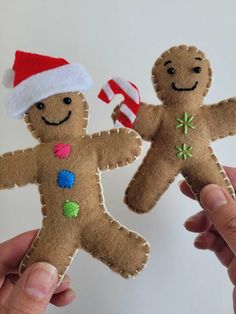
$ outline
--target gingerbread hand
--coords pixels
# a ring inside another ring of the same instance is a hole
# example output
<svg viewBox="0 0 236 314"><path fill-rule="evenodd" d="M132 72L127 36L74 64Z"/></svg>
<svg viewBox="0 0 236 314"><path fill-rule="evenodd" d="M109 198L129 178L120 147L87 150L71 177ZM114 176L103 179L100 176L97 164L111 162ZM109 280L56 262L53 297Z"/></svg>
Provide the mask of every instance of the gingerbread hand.
<svg viewBox="0 0 236 314"><path fill-rule="evenodd" d="M128 230L113 219L108 213L105 207L100 180L100 171L119 166L123 166L135 160L141 151L141 140L137 133L129 129L105 131L91 135L86 135L88 116L88 105L83 95L79 92L87 89L91 82L87 73L83 67L77 64L73 65L62 59L54 58L17 51L14 66L14 88L7 99L8 111L12 117L20 117L25 112L25 121L32 134L42 142L37 147L26 151L6 154L0 161L0 187L11 187L15 184L38 183L41 197L43 218L43 225L32 245L21 264L20 271L24 271L31 264L38 261L45 261L54 265L58 270L60 282L65 274L77 250L81 248L87 251L124 277L135 276L146 264L149 254L149 245L141 236ZM28 70L20 74L20 71Z"/></svg>
<svg viewBox="0 0 236 314"><path fill-rule="evenodd" d="M95 145L97 154L98 164L98 168L101 170L107 170L115 168L124 166L132 162L137 159L140 154L142 149L140 136L134 131L130 129L125 128L117 129L113 129L109 131L105 131L94 134L88 138L92 140L90 145ZM103 148L106 147L106 149Z"/></svg>
<svg viewBox="0 0 236 314"><path fill-rule="evenodd" d="M230 135L235 135L236 133L236 98L230 98L219 102L218 104L214 104L209 106L203 106L202 109L202 113L204 116L206 120L209 127L210 135L212 141L229 136Z"/></svg>
<svg viewBox="0 0 236 314"><path fill-rule="evenodd" d="M145 140L152 140L152 138L156 133L161 122L162 110L161 106L157 107L157 106L148 105L140 101L140 92L137 86L133 83L124 79L115 77L107 82L103 87L100 92L98 96L100 99L109 104L115 96L115 95L120 94L124 96L124 100L119 104L121 105L116 106L112 114L112 118L116 126L120 126L125 127L132 128L139 133L141 137ZM143 124L143 118L147 122Z"/></svg>
<svg viewBox="0 0 236 314"><path fill-rule="evenodd" d="M37 159L38 149L36 146L35 148L12 152L3 154L0 158L0 189L11 188L17 186L21 186L25 185L29 183L34 183L37 181L38 171Z"/></svg>
<svg viewBox="0 0 236 314"><path fill-rule="evenodd" d="M135 131L139 133L143 140L150 141L152 140L158 131L161 121L163 106L156 106L147 104L141 101L139 110L136 118L133 123L132 127ZM114 122L117 120L122 102L120 105L116 106L112 114L112 118ZM146 123L143 122L146 121Z"/></svg>
<svg viewBox="0 0 236 314"><path fill-rule="evenodd" d="M214 183L224 187L235 199L235 192L224 170L215 156L210 146L210 141L226 136L236 134L236 102L234 98L222 102L217 105L207 106L203 105L203 99L210 87L212 74L209 63L204 54L195 47L179 46L170 49L161 55L154 65L152 71L153 84L158 97L162 100L163 104L157 107L156 114L151 110L154 117L146 116L148 110L141 106L133 126L134 130L140 130L140 135L144 138L150 138L151 146L143 162L127 188L125 196L125 201L130 208L139 213L148 212L155 204L168 187L178 173L182 173L189 185L198 200L201 189L207 184ZM147 124L151 134L146 134Z"/></svg>

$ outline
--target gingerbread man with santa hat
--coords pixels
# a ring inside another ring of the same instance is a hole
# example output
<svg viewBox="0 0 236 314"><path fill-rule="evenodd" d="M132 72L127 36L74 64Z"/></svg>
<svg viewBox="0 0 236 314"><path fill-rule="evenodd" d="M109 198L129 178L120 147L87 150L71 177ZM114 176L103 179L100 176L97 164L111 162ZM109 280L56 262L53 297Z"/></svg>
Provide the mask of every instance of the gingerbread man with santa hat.
<svg viewBox="0 0 236 314"><path fill-rule="evenodd" d="M82 93L91 87L92 81L84 67L80 64L71 64L63 58L55 58L21 51L17 51L13 67L7 74L8 86L12 88L6 100L7 111L11 118L19 118L23 117L30 131L41 143L33 148L7 153L0 157L0 188L3 189L26 185L27 183L38 184L42 204L43 222L42 227L23 260L20 268L21 272L34 262L41 261L49 262L57 268L59 275L59 281L61 281L78 249L84 249L124 277L134 276L142 270L148 259L149 253L149 245L141 236L120 225L106 210L100 180L100 172L106 170L124 166L134 161L141 153L141 140L138 134L133 130L124 128L100 132L90 135L86 134L88 119L88 104Z"/></svg>

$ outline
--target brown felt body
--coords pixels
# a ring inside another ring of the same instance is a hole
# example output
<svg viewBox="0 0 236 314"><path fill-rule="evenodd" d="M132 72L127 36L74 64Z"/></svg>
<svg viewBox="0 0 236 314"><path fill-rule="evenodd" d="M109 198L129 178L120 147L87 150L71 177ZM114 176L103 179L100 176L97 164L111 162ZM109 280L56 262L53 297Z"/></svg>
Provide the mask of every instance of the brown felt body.
<svg viewBox="0 0 236 314"><path fill-rule="evenodd" d="M162 101L162 105L150 105L142 103L133 126L143 139L151 141L151 146L144 160L128 186L125 196L125 201L130 208L139 213L148 212L155 204L168 187L178 173L182 173L198 200L201 189L206 185L212 183L218 184L224 188L235 198L235 192L222 167L215 156L210 146L210 141L236 134L236 99L232 98L210 106L204 105L203 100L210 86L212 72L208 61L202 52L195 47L179 46L166 51L156 62L152 71L153 84L158 96ZM188 117L194 116L192 122L194 129L189 128L186 135L183 127L177 128L178 118L183 119L184 113L188 113ZM191 152L192 156L185 159L177 157L177 146L182 147L183 143L188 147L192 147ZM195 67L201 67L201 71L197 74L194 70ZM168 68L174 68L175 73L168 73ZM114 120L119 110L118 106L113 115Z"/></svg>
<svg viewBox="0 0 236 314"><path fill-rule="evenodd" d="M43 218L43 226L21 264L21 273L28 266L37 261L46 261L56 266L61 281L77 250L81 248L87 251L124 277L135 276L144 266L147 261L149 253L149 245L142 237L120 225L108 213L105 208L100 181L100 171L124 166L135 160L141 151L141 140L137 133L128 129L114 129L90 135L85 134L88 116L88 106L83 96L76 93L65 93L52 96L44 100L45 110L39 111L34 105L26 116L26 121L29 127L42 142L35 148L13 154L5 154L0 161L0 187L5 188L11 187L16 183L20 185L36 182L38 183L41 197ZM69 170L75 174L75 185L70 189L57 187L57 173L63 169ZM67 200L73 200L81 206L78 216L74 218L68 218L63 215L63 203ZM54 145L60 143L71 144L71 154L65 159L57 158L54 154ZM70 107L72 119L63 124L56 127L45 124L41 118L43 116L52 121L60 121L67 113ZM70 96L73 104L68 108L60 103L63 98Z"/></svg>

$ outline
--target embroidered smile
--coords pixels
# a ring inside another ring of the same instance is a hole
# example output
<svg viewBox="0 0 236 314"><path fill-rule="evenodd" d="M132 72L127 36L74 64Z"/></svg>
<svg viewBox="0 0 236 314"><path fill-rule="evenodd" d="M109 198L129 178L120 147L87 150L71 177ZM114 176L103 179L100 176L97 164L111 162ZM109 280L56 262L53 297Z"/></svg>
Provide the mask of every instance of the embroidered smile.
<svg viewBox="0 0 236 314"><path fill-rule="evenodd" d="M192 87L188 88L180 88L176 87L175 83L172 82L172 88L176 91L191 91L195 90L198 84L198 81L196 81L194 85Z"/></svg>
<svg viewBox="0 0 236 314"><path fill-rule="evenodd" d="M48 125L58 126L58 125L62 124L68 120L69 120L70 117L72 112L70 111L69 111L66 117L62 120L58 122L52 122L48 121L45 117L42 116L43 121Z"/></svg>

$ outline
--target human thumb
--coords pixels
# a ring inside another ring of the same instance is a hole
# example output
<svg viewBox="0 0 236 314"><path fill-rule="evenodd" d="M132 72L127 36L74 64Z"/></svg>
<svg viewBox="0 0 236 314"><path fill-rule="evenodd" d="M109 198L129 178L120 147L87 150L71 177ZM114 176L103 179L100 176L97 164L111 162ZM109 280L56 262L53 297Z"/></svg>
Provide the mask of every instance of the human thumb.
<svg viewBox="0 0 236 314"><path fill-rule="evenodd" d="M203 188L200 195L201 204L206 211L206 214L217 230L227 243L236 256L236 201L222 188L213 184L211 184Z"/></svg>
<svg viewBox="0 0 236 314"><path fill-rule="evenodd" d="M26 270L17 282L4 307L5 312L11 314L16 313L21 314L43 314L49 302L56 287L58 277L56 268L48 263L40 262L32 265Z"/></svg>

